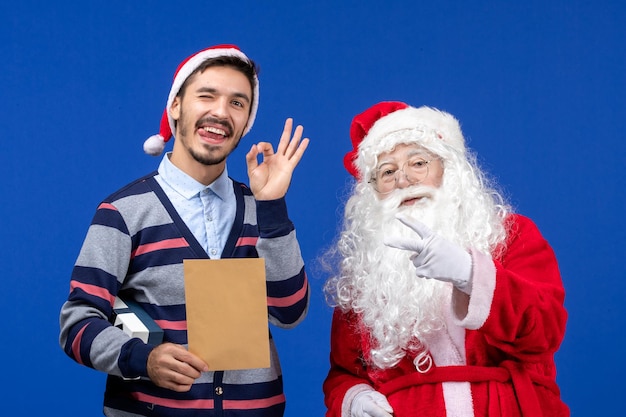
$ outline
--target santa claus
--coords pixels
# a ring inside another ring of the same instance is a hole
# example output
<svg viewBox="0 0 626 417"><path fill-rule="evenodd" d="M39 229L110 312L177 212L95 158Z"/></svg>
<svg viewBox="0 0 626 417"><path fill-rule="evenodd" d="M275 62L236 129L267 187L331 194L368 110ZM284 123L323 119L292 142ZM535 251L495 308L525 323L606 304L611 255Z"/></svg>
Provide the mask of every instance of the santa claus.
<svg viewBox="0 0 626 417"><path fill-rule="evenodd" d="M346 205L343 231L328 255L335 267L324 288L328 299L335 308L331 333L330 370L323 386L328 416L382 417L425 416L499 416L552 417L569 416L569 409L560 398L553 355L563 339L567 315L563 306L564 291L554 253L531 220L515 213L478 167L472 153L468 151L458 121L448 113L429 107L416 108L400 102L380 102L354 118L350 132L353 148L344 158L344 166L357 180Z"/></svg>

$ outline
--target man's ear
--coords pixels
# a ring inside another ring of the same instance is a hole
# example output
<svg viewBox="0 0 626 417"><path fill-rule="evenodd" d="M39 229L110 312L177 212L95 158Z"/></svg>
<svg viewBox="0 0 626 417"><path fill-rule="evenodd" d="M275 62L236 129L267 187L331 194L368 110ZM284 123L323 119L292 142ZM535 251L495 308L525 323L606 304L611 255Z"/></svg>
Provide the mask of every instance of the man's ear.
<svg viewBox="0 0 626 417"><path fill-rule="evenodd" d="M170 116L177 122L180 116L180 104L181 100L180 96L176 96L173 101L170 107Z"/></svg>

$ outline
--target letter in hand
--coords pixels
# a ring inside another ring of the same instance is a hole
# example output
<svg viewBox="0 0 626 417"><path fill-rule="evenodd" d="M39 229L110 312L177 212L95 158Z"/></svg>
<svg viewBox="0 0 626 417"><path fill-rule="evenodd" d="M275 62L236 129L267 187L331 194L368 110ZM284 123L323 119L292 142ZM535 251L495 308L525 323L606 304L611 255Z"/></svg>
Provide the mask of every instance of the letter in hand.
<svg viewBox="0 0 626 417"><path fill-rule="evenodd" d="M395 217L405 225L413 230L416 234L416 238L404 238L396 236L389 236L384 239L384 244L390 247L413 252L410 259L416 268L416 273L419 277L436 279L442 281L451 283L461 291L467 294L471 293L472 260L468 252L459 246L434 233L423 223L404 214L399 214Z"/></svg>
<svg viewBox="0 0 626 417"><path fill-rule="evenodd" d="M201 359L184 348L183 346L170 343L165 343L154 348L148 357L147 366L148 375L153 383L160 387L169 389L178 392L188 392L195 380L200 377L201 373L209 370L208 365Z"/></svg>
<svg viewBox="0 0 626 417"><path fill-rule="evenodd" d="M303 155L309 143L309 138L302 139L303 127L298 125L291 137L293 120L289 117L285 123L283 132L278 145L278 149L275 153L272 146L269 142L261 142L254 144L246 155L247 167L251 190L257 200L275 200L285 196L289 187L293 172ZM261 153L263 160L259 165L257 158Z"/></svg>

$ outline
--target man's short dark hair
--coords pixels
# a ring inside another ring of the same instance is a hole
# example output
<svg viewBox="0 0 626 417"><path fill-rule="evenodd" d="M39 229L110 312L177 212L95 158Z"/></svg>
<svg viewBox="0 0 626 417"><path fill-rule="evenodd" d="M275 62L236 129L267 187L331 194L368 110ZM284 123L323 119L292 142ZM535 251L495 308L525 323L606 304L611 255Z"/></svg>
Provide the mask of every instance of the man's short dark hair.
<svg viewBox="0 0 626 417"><path fill-rule="evenodd" d="M247 61L233 56L219 56L206 59L189 75L182 85L176 96L182 98L188 85L197 74L202 72L211 67L228 67L236 70L244 74L250 83L253 96L251 98L251 102L255 101L254 93L257 81L256 79L259 69L255 62L251 60Z"/></svg>

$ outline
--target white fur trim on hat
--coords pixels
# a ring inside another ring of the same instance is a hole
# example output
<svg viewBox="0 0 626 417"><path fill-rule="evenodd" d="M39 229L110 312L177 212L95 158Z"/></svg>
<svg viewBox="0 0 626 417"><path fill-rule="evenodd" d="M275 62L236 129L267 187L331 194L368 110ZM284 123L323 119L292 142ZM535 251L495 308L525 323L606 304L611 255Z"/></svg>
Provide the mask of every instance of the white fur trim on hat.
<svg viewBox="0 0 626 417"><path fill-rule="evenodd" d="M164 138L160 134L156 134L151 136L145 141L143 146L144 152L150 155L156 156L160 155L163 151L165 146L165 142Z"/></svg>
<svg viewBox="0 0 626 417"><path fill-rule="evenodd" d="M440 141L461 154L465 152L465 141L458 121L450 114L431 107L423 106L418 108L410 107L395 111L377 120L359 145L357 164L362 172L372 168L378 155L391 150L400 143L413 143L427 147L435 141Z"/></svg>

